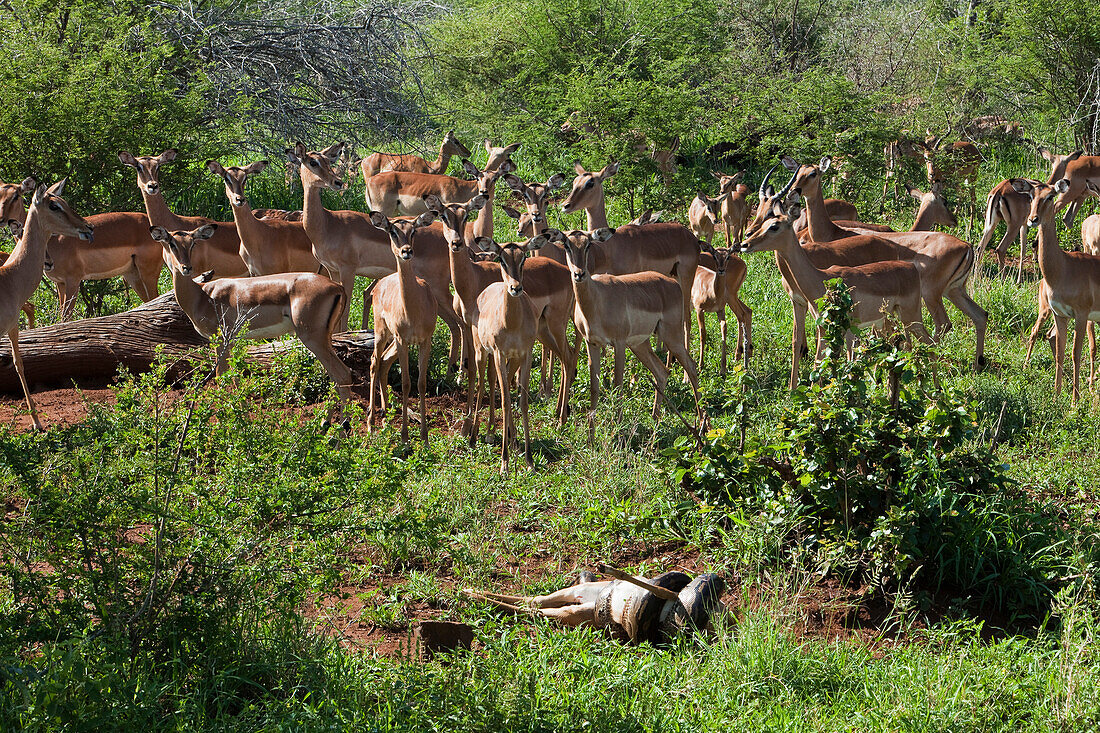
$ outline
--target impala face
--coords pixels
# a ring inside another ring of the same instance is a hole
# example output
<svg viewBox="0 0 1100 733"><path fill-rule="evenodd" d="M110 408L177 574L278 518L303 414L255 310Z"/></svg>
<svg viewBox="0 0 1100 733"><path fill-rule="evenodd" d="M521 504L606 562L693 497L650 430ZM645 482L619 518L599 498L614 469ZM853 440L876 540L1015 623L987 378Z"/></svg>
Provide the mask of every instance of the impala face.
<svg viewBox="0 0 1100 733"><path fill-rule="evenodd" d="M162 165L174 161L178 155L176 149L167 149L158 156L144 156L136 157L124 150L117 155L123 164L133 167L137 172L139 188L148 195L154 196L160 194L159 170Z"/></svg>
<svg viewBox="0 0 1100 733"><path fill-rule="evenodd" d="M758 191L759 203L753 219L746 229L750 231L759 227L767 218L777 204L793 203L786 200L792 189L798 176L797 167L793 172L791 178L783 189L777 192L767 183L771 176L780 164L776 163L768 172L762 182ZM799 165L792 160L795 166Z"/></svg>
<svg viewBox="0 0 1100 733"><path fill-rule="evenodd" d="M730 258L734 252L733 248L721 247L712 247L708 245L705 250L713 256L715 261L715 273L720 276L726 272Z"/></svg>
<svg viewBox="0 0 1100 733"><path fill-rule="evenodd" d="M746 172L742 170L732 175L726 175L715 171L711 171L712 176L716 178L719 182L719 191L720 195L724 194L728 194L734 191L738 183L742 181Z"/></svg>
<svg viewBox="0 0 1100 733"><path fill-rule="evenodd" d="M462 144L456 138L452 129L445 136L442 145L444 153L461 158L468 158L472 156L471 152Z"/></svg>
<svg viewBox="0 0 1100 733"><path fill-rule="evenodd" d="M496 243L493 239L485 237L476 237L475 242L480 249L497 257L501 266L502 279L506 286L508 294L513 297L517 297L523 293L522 277L523 269L527 254L543 247L548 241L545 236L539 235L530 239L525 243L507 243L503 245Z"/></svg>
<svg viewBox="0 0 1100 733"><path fill-rule="evenodd" d="M245 185L249 177L261 173L267 166L269 161L259 161L242 168L235 166L224 168L218 161L209 160L206 164L209 171L221 177L225 185L226 194L233 206L238 208L247 206L248 202L245 193Z"/></svg>
<svg viewBox="0 0 1100 733"><path fill-rule="evenodd" d="M703 192L698 192L696 198L702 202L710 219L716 224L721 221L721 210L723 201L725 197L724 194L714 198L707 197Z"/></svg>
<svg viewBox="0 0 1100 733"><path fill-rule="evenodd" d="M7 222L12 219L21 224L25 221L26 213L23 197L35 190L36 183L33 178L28 177L19 184L0 183L0 222Z"/></svg>
<svg viewBox="0 0 1100 733"><path fill-rule="evenodd" d="M61 196L68 179L62 179L47 189L44 185L39 185L32 198L32 208L36 209L46 227L52 234L78 237L81 241L93 242L93 227L83 218L77 214Z"/></svg>
<svg viewBox="0 0 1100 733"><path fill-rule="evenodd" d="M828 171L831 165L831 157L827 156L822 158L817 166L811 164L801 165L791 157L785 156L782 160L783 166L795 174L793 192L800 194L814 194L820 190L820 175Z"/></svg>
<svg viewBox="0 0 1100 733"><path fill-rule="evenodd" d="M346 190L347 184L335 171L333 167L343 153L344 143L338 143L322 151L307 151L303 142L297 142L295 146L285 151L289 162L296 163L300 166L300 174L307 189L315 180L321 187L340 192Z"/></svg>
<svg viewBox="0 0 1100 733"><path fill-rule="evenodd" d="M557 230L550 230L549 237L550 241L559 241L565 249L568 266L575 282L581 282L591 275L588 271L589 251L594 242L605 242L614 235L615 229L601 228L590 233L579 230L564 232Z"/></svg>
<svg viewBox="0 0 1100 733"><path fill-rule="evenodd" d="M413 245L413 238L416 230L429 225L434 221L435 215L430 212L422 214L414 220L391 220L380 212L375 211L370 213L370 220L374 226L387 232L390 238L392 252L399 259L405 261L411 260L414 254Z"/></svg>
<svg viewBox="0 0 1100 733"><path fill-rule="evenodd" d="M504 206L505 213L512 218L517 220L519 236L533 236L537 233L541 233L546 226L546 213L551 192L565 184L565 178L560 174L554 174L544 183L535 182L527 185L518 176L511 174L505 174L505 181L514 192L519 194L523 199L527 209L526 214L522 214L508 206Z"/></svg>
<svg viewBox="0 0 1100 733"><path fill-rule="evenodd" d="M775 202L763 215L763 221L751 231L747 233L740 247L740 252L745 253L775 250L780 246L781 237L785 234L794 237L793 223L801 213L800 207L796 206L792 207L789 212L784 212L781 202Z"/></svg>
<svg viewBox="0 0 1100 733"><path fill-rule="evenodd" d="M488 154L488 159L483 170L490 171L495 170L501 167L505 161L510 160L510 156L520 148L521 142L503 147L493 147L489 139L484 139L484 146Z"/></svg>
<svg viewBox="0 0 1100 733"><path fill-rule="evenodd" d="M171 232L162 227L156 226L150 227L150 234L153 239L160 242L171 257L172 266L183 276L190 276L193 270L191 262L191 253L195 245L212 237L217 229L217 224L211 223L190 231L182 230Z"/></svg>
<svg viewBox="0 0 1100 733"><path fill-rule="evenodd" d="M1038 227L1044 219L1053 216L1058 199L1069 190L1070 185L1068 179L1062 178L1052 185L1039 183L1030 190L1031 204L1027 225L1031 228ZM1029 193L1023 187L1029 185L1025 181L1019 188L1015 179L1012 184L1019 193Z"/></svg>
<svg viewBox="0 0 1100 733"><path fill-rule="evenodd" d="M562 203L562 211L568 214L594 205L603 200L603 183L618 172L620 164L611 162L600 171L594 172L588 171L577 161L574 165L577 175L573 182L570 194Z"/></svg>
<svg viewBox="0 0 1100 733"><path fill-rule="evenodd" d="M422 198L430 213L438 217L443 224L444 236L450 250L454 252L459 252L466 247L464 236L465 226L469 219L472 212L481 210L487 202L487 198L479 194L465 204L443 204L441 199L436 194L425 194Z"/></svg>
<svg viewBox="0 0 1100 733"><path fill-rule="evenodd" d="M959 225L956 216L948 209L946 201L943 197L944 184L942 180L933 183L929 192L925 193L914 187L907 187L908 192L920 202L920 211L925 212L925 216L930 217L929 223L933 226L937 224L952 228Z"/></svg>

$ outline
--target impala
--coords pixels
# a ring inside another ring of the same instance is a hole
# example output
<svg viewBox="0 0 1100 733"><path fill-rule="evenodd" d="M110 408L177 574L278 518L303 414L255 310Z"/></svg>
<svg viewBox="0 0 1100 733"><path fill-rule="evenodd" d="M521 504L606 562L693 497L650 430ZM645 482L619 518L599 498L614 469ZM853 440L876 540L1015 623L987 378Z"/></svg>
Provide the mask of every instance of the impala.
<svg viewBox="0 0 1100 733"><path fill-rule="evenodd" d="M47 244L52 236L66 235L90 242L93 238L93 227L73 211L69 204L61 198L67 179L63 179L49 188L38 186L33 195L31 205L22 227L22 235L8 259L0 268L0 325L8 336L12 347L12 359L24 393L34 429L41 431L42 427L27 381L19 347L19 314L22 307L35 291L42 277Z"/></svg>
<svg viewBox="0 0 1100 733"><path fill-rule="evenodd" d="M1065 178L1070 181L1070 186L1065 195L1059 197L1057 211L1067 208L1062 220L1067 228L1071 226L1082 203L1089 194L1088 185L1090 181L1095 185L1100 183L1100 156L1086 156L1079 150L1067 155L1056 155L1045 148L1039 148L1040 155L1051 164L1052 168L1047 180L1047 185L1052 185L1058 180Z"/></svg>
<svg viewBox="0 0 1100 733"><path fill-rule="evenodd" d="M456 139L453 130L446 133L440 147L439 155L435 161L430 162L419 156L411 154L394 154L375 152L362 159L360 163L364 179L385 171L399 171L434 174L445 174L452 157L467 158L471 157L471 152Z"/></svg>
<svg viewBox="0 0 1100 733"><path fill-rule="evenodd" d="M397 271L379 280L372 294L374 321L375 345L372 355L368 421L374 420L376 396L380 397L382 409L386 410L385 399L386 377L395 359L399 362L401 374L401 439L408 441L408 402L411 383L409 368L409 347L418 347L418 387L421 440L428 445L428 418L426 408L427 379L430 366L431 341L436 327L437 317L436 301L427 283L416 275L411 263L415 256L412 240L415 230L430 225L434 218L431 213L423 214L414 221L391 221L378 211L370 214L372 224L388 234ZM372 422L368 422L369 429L373 429Z"/></svg>
<svg viewBox="0 0 1100 733"><path fill-rule="evenodd" d="M1018 192L1013 183L1018 180L1025 181L1032 187L1040 182L1027 179L1007 179L996 185L988 194L984 228L982 236L976 248L976 261L980 261L982 255L991 241L998 223L1003 222L1006 227L1005 233L998 245L994 250L1001 270L1005 271L1007 250L1013 238L1018 237L1020 245L1020 253L1016 283L1022 283L1023 262L1026 256L1027 240L1027 219L1030 206L1029 194Z"/></svg>
<svg viewBox="0 0 1100 733"><path fill-rule="evenodd" d="M532 351L538 328L539 317L531 300L524 291L523 272L527 254L540 248L547 239L540 235L522 244L513 243L501 245L485 237L478 237L476 243L482 249L496 254L499 259L502 281L489 284L477 298L477 316L474 331L474 353L478 361L478 400L475 406L471 440L475 442L479 431L482 367L492 364L502 397L502 446L501 473L508 471L510 448L516 437L511 404L511 386L513 378L518 373L517 385L524 433L524 446L527 463L532 465L528 413L528 397Z"/></svg>
<svg viewBox="0 0 1100 733"><path fill-rule="evenodd" d="M126 151L121 151L117 156L124 165L134 168L137 174L137 185L143 199L149 226L158 226L170 231L192 230L212 221L202 217L185 217L174 214L167 205L159 178L161 167L177 159L176 149L167 149L157 156L143 156L137 157ZM235 277L249 275L249 270L241 254L241 242L235 222L217 222L218 226L213 236L194 252L192 265L195 271L202 272L213 270L217 277ZM158 246L158 255L171 267L164 250ZM144 227L147 238L148 227Z"/></svg>
<svg viewBox="0 0 1100 733"><path fill-rule="evenodd" d="M733 241L740 241L748 222L750 211L747 199L749 187L741 182L744 177L745 171L740 171L732 175L725 175L712 170L711 174L719 180L719 193L722 198L721 215L721 220L725 228L727 248L732 246L731 235Z"/></svg>
<svg viewBox="0 0 1100 733"><path fill-rule="evenodd" d="M712 198L700 191L692 201L688 210L689 227L695 236L709 245L713 239L717 223L722 220L722 214L727 194ZM729 236L729 230L727 226L727 240Z"/></svg>
<svg viewBox="0 0 1100 733"><path fill-rule="evenodd" d="M699 358L697 364L701 368L704 363L707 338L704 314L711 311L718 314L720 329L720 376L725 376L727 371L727 327L726 314L727 306L733 311L738 323L738 333L735 351L735 359L744 356L746 364L751 353L751 327L752 311L738 298L738 292L747 274L747 268L744 262L727 248L714 248L708 246L701 255L692 290L692 303L695 310L700 336Z"/></svg>
<svg viewBox="0 0 1100 733"><path fill-rule="evenodd" d="M577 352L568 339L567 328L573 309L573 296L568 268L544 257L532 257L526 265L524 278L525 290L531 301L538 322L537 338L543 345L544 355L554 354L563 364L556 414L562 424L568 413L568 390L574 378ZM501 281L502 271L492 262L474 261L472 249L467 246L464 234L466 221L472 212L487 204L484 197L479 195L466 204L444 204L434 195L427 200L429 211L442 221L450 255L451 276L455 291L453 304L466 330L466 336L472 344L472 332L476 325L479 311L478 297L490 284ZM472 417L474 409L474 393L472 388L477 374L473 359L467 359L468 391L467 417ZM492 412L492 387L490 383L489 405ZM550 374L549 368L544 368L544 373ZM498 254L492 246L489 251Z"/></svg>
<svg viewBox="0 0 1100 733"><path fill-rule="evenodd" d="M324 265L335 281L342 285L349 300L353 293L355 277L382 278L397 271L388 233L376 227L368 214L355 211L332 211L324 207L320 192L325 189L341 192L346 189L346 182L332 169L343 145L338 143L322 151L308 151L303 143L299 142L294 147L286 150L286 155L298 164L303 186L303 226L312 243L313 255ZM441 231L434 228L418 228L413 241L414 256L411 262L416 275L428 283L436 303L437 312L452 334L448 367L453 370L458 363L461 345L461 325L451 303L450 276L446 244ZM367 299L373 296L372 284L364 293L363 323L365 327L370 310L367 306ZM347 320L346 314L340 325L341 330L346 330Z"/></svg>
<svg viewBox="0 0 1100 733"><path fill-rule="evenodd" d="M615 352L614 385L622 385L625 350L629 348L650 372L655 380L656 392L652 414L655 419L659 414L669 374L649 342L654 333L684 369L693 391L697 418L702 422L704 418L699 400L697 368L683 341L685 313L679 283L671 277L652 271L620 275L595 274L591 265L594 243L609 241L616 234L613 230L603 227L592 232L551 230L550 237L561 241L566 250L575 298L574 322L578 333L587 344L590 378L590 410L594 411L599 398L601 354L604 348L610 346ZM590 411L590 425L594 414Z"/></svg>
<svg viewBox="0 0 1100 733"><path fill-rule="evenodd" d="M591 260L587 262L586 269L594 273L622 275L651 271L674 278L680 287L683 316L680 320L684 330L682 342L686 351L690 340L691 289L699 259L699 240L685 227L677 223L661 223L642 226L625 226L615 230L609 229L606 214L604 182L618 171L620 165L612 162L596 173L588 171L578 162L575 166L576 174L570 193L562 203L562 211L567 214L584 209L586 215L588 231L606 229L613 234L591 250Z"/></svg>
<svg viewBox="0 0 1100 733"><path fill-rule="evenodd" d="M210 160L205 163L208 170L221 178L225 185L225 193L231 204L240 242L240 256L247 263L249 271L253 276L289 272L307 272L320 273L323 267L313 253L313 245L302 223L276 219L257 219L245 194L245 184L249 178L262 172L268 165L267 161L258 161L243 167L233 166L226 168L216 161Z"/></svg>
<svg viewBox="0 0 1100 733"><path fill-rule="evenodd" d="M1061 388L1068 321L1074 319L1072 400L1075 404L1079 395L1079 377L1083 343L1087 324L1091 321L1100 320L1100 257L1083 253L1063 251L1059 245L1054 218L1059 201L1072 189L1069 178L1061 178L1052 185L1042 184L1032 186L1026 182L1017 182L1015 190L1032 196L1028 222L1029 226L1038 228L1038 259L1043 278L1041 285L1040 304L1044 298L1055 318L1055 391L1060 392Z"/></svg>
<svg viewBox="0 0 1100 733"><path fill-rule="evenodd" d="M365 193L368 207L373 211L380 211L389 218L400 213L415 216L425 212L423 200L424 195L434 194L446 203L464 203L478 194L479 180L466 180L445 175L399 171L389 171L372 176L365 181ZM519 147L519 143L501 148L494 148L487 139L485 145L490 157L483 170L487 173L494 171L501 167Z"/></svg>
<svg viewBox="0 0 1100 733"><path fill-rule="evenodd" d="M816 301L825 296L825 280L840 277L851 291L853 306L851 315L853 323L865 327L886 326L888 317L896 317L909 334L914 334L923 342L930 343L931 339L922 321L920 275L913 263L898 261L880 261L853 267L833 266L823 270L816 267L797 239L792 222L798 215L797 206L788 216L780 203L776 203L761 225L750 232L742 244L741 252L775 251L787 266L781 273L787 289L798 293L816 317ZM796 379L801 349L794 343L792 351L792 379ZM848 334L849 349L854 339L854 334Z"/></svg>
<svg viewBox="0 0 1100 733"><path fill-rule="evenodd" d="M62 235L54 236L47 246L45 261L45 275L57 286L60 318L68 321L75 308L81 284L84 280L97 280L121 276L145 303L158 295L158 277L163 265L159 247L149 239L145 216L139 213L115 212L88 216L87 222L100 233L94 242L77 237ZM11 220L22 226L27 214L22 196L34 188L34 179L28 178L19 184L0 184L0 225L9 230Z"/></svg>
<svg viewBox="0 0 1100 733"><path fill-rule="evenodd" d="M809 218L809 238L816 243L831 243L862 234L897 248L894 256L884 257L878 247L868 248L864 254L864 263L892 259L911 261L919 271L923 299L940 336L952 327L942 301L945 296L974 322L976 333L975 367L980 368L984 363L984 340L988 315L967 293L966 285L974 264L974 252L967 243L949 234L936 232L878 232L857 225L850 229L840 227L828 218L824 208L820 185L821 174L829 168L830 158L824 157L818 165L801 165L787 156L782 163L795 174L789 185L806 199ZM818 261L817 267L829 266Z"/></svg>
<svg viewBox="0 0 1100 733"><path fill-rule="evenodd" d="M245 326L245 337L251 339L275 338L293 332L322 365L335 384L342 401L351 400L352 373L332 348L332 333L347 304L343 291L325 276L308 272L292 272L250 277L211 279L211 272L204 273L197 280L193 278L192 251L213 237L218 227L215 222L190 231L170 231L158 226L149 227L151 238L161 244L169 261L176 300L198 333L208 338L221 330ZM224 351L219 354L216 374L223 374L227 366Z"/></svg>

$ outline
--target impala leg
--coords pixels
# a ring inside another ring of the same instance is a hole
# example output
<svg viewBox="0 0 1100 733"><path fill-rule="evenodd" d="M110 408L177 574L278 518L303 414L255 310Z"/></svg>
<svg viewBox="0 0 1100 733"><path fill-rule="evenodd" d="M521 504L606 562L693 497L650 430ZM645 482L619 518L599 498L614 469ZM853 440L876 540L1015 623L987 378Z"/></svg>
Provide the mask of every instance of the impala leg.
<svg viewBox="0 0 1100 733"><path fill-rule="evenodd" d="M8 332L8 336L11 343L13 360L26 400L27 406L31 416L32 422L32 426L34 430L42 430L43 427L39 419L36 407L27 383L24 367L19 348L19 332L18 325Z"/></svg>
<svg viewBox="0 0 1100 733"><path fill-rule="evenodd" d="M1073 368L1072 401L1075 405L1079 397L1079 380L1083 346L1088 322L1086 317L1077 317L1074 323Z"/></svg>
<svg viewBox="0 0 1100 733"><path fill-rule="evenodd" d="M508 359L499 353L494 359L497 379L501 392L502 404L501 408L502 416L502 453L500 470L502 474L507 472L510 458L510 448L513 438L511 397L509 384L510 380Z"/></svg>
<svg viewBox="0 0 1100 733"><path fill-rule="evenodd" d="M421 343L418 348L418 382L419 406L421 425L421 438L424 445L428 446L428 422L426 400L428 377L430 368L431 342L430 338L426 341Z"/></svg>
<svg viewBox="0 0 1100 733"><path fill-rule="evenodd" d="M495 390L497 381L496 378L496 359L491 352L486 352L485 357L486 372L487 394L488 417L487 426L487 435L491 435L495 429ZM502 408L503 406L503 394L502 396Z"/></svg>
<svg viewBox="0 0 1100 733"><path fill-rule="evenodd" d="M1016 283L1019 285L1023 283L1023 262L1026 255L1027 237L1027 228L1025 226L1020 228L1019 232L1020 248L1020 256L1018 266L1018 271Z"/></svg>
<svg viewBox="0 0 1100 733"><path fill-rule="evenodd" d="M469 444L472 448L476 443L479 432L480 424L480 413L484 387L486 361L481 352L477 350L470 357L475 360L476 368L476 387L473 381L469 388L475 393L475 401L469 437Z"/></svg>
<svg viewBox="0 0 1100 733"><path fill-rule="evenodd" d="M590 442L593 438L595 413L599 398L600 386L600 376L602 349L598 344L591 342L587 342L590 381L589 390L590 395L589 414Z"/></svg>
<svg viewBox="0 0 1100 733"><path fill-rule="evenodd" d="M449 291L446 296L436 299L438 316L443 320L450 333L450 346L448 358L448 376L458 373L461 364L462 338L463 325L454 309Z"/></svg>
<svg viewBox="0 0 1100 733"><path fill-rule="evenodd" d="M727 336L728 328L727 323L726 308L723 303L719 311L720 343L720 363L719 372L721 377L725 377L727 373ZM699 365L701 368L703 362L700 360Z"/></svg>
<svg viewBox="0 0 1100 733"><path fill-rule="evenodd" d="M975 369L978 370L985 366L984 345L988 319L988 313L971 298L965 289L965 283L951 290L946 293L948 299L973 322L975 329Z"/></svg>
<svg viewBox="0 0 1100 733"><path fill-rule="evenodd" d="M621 387L624 380L625 358L626 345L622 342L618 342L613 345L614 357L614 363L613 386L617 387Z"/></svg>
<svg viewBox="0 0 1100 733"><path fill-rule="evenodd" d="M1039 301L1039 306L1037 319L1029 336L1024 365L1025 367L1029 365L1034 345L1042 332L1042 327L1046 319L1051 312L1044 299L1040 296Z"/></svg>
<svg viewBox="0 0 1100 733"><path fill-rule="evenodd" d="M1089 320L1087 327L1088 338L1089 342L1090 363L1089 390L1093 388L1095 380L1096 352L1096 340L1094 323Z"/></svg>
<svg viewBox="0 0 1100 733"><path fill-rule="evenodd" d="M407 345L399 343L397 353L401 377L401 439L404 443L408 441L408 402L411 390L411 379L409 371L409 351Z"/></svg>
<svg viewBox="0 0 1100 733"><path fill-rule="evenodd" d="M799 370L802 351L806 344L805 329L805 319L807 306L799 303L793 303L792 363L789 388L793 390L797 387L799 380Z"/></svg>
<svg viewBox="0 0 1100 733"><path fill-rule="evenodd" d="M472 327L464 324L462 330L462 338L465 345L464 350L465 356L463 362L466 371L467 393L467 408L462 430L463 436L469 436L474 414L479 406L479 399L481 386L478 361L473 344Z"/></svg>
<svg viewBox="0 0 1100 733"><path fill-rule="evenodd" d="M518 384L519 394L519 404L524 433L524 445L525 459L529 467L533 465L530 438L528 407L528 393L530 384L531 362L531 356L529 352L522 358L519 370Z"/></svg>
<svg viewBox="0 0 1100 733"><path fill-rule="evenodd" d="M674 339L665 343L684 369L686 377L692 388L696 410L696 417L701 425L705 425L706 419L700 401L698 367L692 360L690 354L686 349L680 349ZM666 334L670 339L675 334ZM665 336L661 335L663 341Z"/></svg>
<svg viewBox="0 0 1100 733"><path fill-rule="evenodd" d="M668 378L668 371L654 352L649 341L640 342L637 346L629 347L643 365L650 371L654 378L656 387L655 399L652 414L654 420L658 419L662 402L664 397Z"/></svg>
<svg viewBox="0 0 1100 733"><path fill-rule="evenodd" d="M696 309L696 319L699 330L699 354L698 363L701 365L705 363L705 354L707 337L706 330L704 313L702 309Z"/></svg>
<svg viewBox="0 0 1100 733"><path fill-rule="evenodd" d="M1059 396L1062 383L1064 363L1064 358L1067 335L1068 319L1055 313L1055 393Z"/></svg>

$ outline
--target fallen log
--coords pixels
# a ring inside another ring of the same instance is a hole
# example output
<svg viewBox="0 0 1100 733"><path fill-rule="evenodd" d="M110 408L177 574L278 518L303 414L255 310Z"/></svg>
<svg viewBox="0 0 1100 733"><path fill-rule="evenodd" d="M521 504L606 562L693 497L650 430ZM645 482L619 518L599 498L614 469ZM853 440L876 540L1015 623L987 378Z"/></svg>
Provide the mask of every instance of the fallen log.
<svg viewBox="0 0 1100 733"><path fill-rule="evenodd" d="M33 391L39 385L100 385L112 381L122 365L135 374L149 369L159 347L169 356L183 357L193 349L207 345L208 341L197 333L176 301L170 292L126 312L21 331L19 338L20 349L28 380ZM358 382L368 382L370 357L373 346L373 332L358 331L333 335L333 344L338 356L346 362ZM0 392L21 394L21 388L12 359L10 341L0 337ZM248 362L263 365L271 364L278 354L292 348L305 349L293 340L257 344L248 349ZM181 368L186 366L186 360L181 360Z"/></svg>

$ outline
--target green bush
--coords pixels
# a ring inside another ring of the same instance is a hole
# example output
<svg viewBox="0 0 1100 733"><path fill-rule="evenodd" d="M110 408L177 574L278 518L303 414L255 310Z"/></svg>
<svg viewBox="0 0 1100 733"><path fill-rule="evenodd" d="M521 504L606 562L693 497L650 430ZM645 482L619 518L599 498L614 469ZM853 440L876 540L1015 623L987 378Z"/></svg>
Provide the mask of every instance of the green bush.
<svg viewBox="0 0 1100 733"><path fill-rule="evenodd" d="M1071 563L1064 533L1054 516L1013 488L997 459L979 439L976 405L954 390L939 388L929 369L918 368L922 358L883 340L869 336L853 360L846 360L844 339L851 299L842 283L831 284L822 309L827 347L809 385L799 386L769 443L747 442L734 432L712 430L698 454L684 441L676 451L675 478L707 502L725 507L733 516L762 515L777 533L784 559L795 559L856 584L867 584L891 596L917 590L923 602L946 598L966 609L997 612L1034 622L1043 618Z"/></svg>

